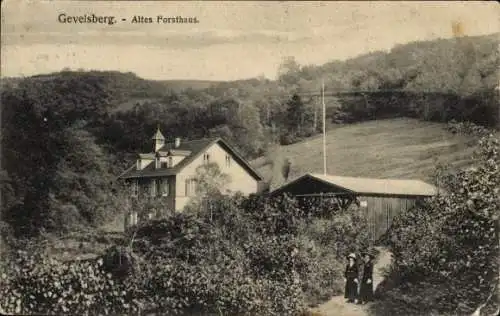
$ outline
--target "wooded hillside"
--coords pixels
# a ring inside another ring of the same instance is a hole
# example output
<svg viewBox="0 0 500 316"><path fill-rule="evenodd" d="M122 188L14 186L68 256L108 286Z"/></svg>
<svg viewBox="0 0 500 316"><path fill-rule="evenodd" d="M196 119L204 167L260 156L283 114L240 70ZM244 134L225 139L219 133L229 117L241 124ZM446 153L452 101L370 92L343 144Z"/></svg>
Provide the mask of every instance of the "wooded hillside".
<svg viewBox="0 0 500 316"><path fill-rule="evenodd" d="M279 68L277 81L261 78L217 83L174 81L155 81L142 79L131 73L88 71L68 71L25 78L2 79L2 187L3 219L22 234L43 228L58 229L70 222L69 215L74 222L94 224L111 213L109 204L115 176L132 162L129 155L151 150L148 141L158 124L168 138L181 137L190 139L211 136L224 136L249 158L262 155L272 143L290 144L321 131L320 113L316 97L310 95L319 91L323 80L328 93L340 91L355 92L328 98L328 123L335 122L347 123L385 117L409 116L425 120L446 121L451 119L470 121L492 127L498 127L499 36L495 35L412 43L395 47L389 52L377 52L344 61L334 61L320 66L300 65L292 58L285 59Z"/></svg>

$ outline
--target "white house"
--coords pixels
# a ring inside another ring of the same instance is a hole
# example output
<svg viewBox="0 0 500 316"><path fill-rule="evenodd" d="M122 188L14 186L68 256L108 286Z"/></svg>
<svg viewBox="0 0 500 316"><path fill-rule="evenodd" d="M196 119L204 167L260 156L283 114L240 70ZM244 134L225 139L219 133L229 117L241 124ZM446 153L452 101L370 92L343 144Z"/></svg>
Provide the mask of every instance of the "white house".
<svg viewBox="0 0 500 316"><path fill-rule="evenodd" d="M229 181L225 188L221 188L221 192L240 192L246 195L260 192L263 178L233 147L221 138L217 138L183 141L178 137L172 142L166 142L159 128L153 137L153 152L139 154L136 163L119 177L130 184L130 194L139 198L146 195L164 198L169 208L176 211L181 211L195 194L196 190L196 182L194 178L198 167L209 163L216 163L224 174L228 175ZM127 221L132 224L137 223L137 214Z"/></svg>

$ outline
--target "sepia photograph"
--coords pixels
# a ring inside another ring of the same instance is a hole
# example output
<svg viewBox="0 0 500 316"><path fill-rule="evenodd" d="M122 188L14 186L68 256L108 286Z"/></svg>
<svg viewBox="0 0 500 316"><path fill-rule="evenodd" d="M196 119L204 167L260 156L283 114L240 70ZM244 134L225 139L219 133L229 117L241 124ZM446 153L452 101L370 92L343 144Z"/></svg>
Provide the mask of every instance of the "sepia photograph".
<svg viewBox="0 0 500 316"><path fill-rule="evenodd" d="M0 315L357 316L492 316L500 314L500 3L493 1L136 1L6 0L1 2L0 155Z"/></svg>

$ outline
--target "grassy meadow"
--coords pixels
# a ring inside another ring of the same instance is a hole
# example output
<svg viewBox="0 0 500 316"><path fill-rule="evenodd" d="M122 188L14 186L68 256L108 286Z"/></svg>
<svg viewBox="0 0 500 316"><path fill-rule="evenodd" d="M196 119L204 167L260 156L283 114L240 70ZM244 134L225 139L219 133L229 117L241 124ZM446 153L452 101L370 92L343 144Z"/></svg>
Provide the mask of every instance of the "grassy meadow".
<svg viewBox="0 0 500 316"><path fill-rule="evenodd" d="M472 137L461 135L454 135L445 129L446 124L421 121L415 119L399 118L393 119L372 121L338 127L327 131L327 173L337 175L382 178L420 179L431 182L436 163L448 163L457 167L467 166L470 162L470 157L474 149ZM319 135L292 145L278 147L266 157L260 157L252 162L267 180L271 180L271 187L275 188L285 182L280 172L283 159L291 160L290 180L309 172L314 173L323 173L322 135Z"/></svg>

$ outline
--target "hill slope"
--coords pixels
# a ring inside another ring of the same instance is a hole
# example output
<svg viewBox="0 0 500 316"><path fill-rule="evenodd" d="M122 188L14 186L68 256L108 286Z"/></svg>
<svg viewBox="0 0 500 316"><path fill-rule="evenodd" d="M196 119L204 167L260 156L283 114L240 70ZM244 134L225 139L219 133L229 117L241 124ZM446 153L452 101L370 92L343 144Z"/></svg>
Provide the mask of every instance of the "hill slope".
<svg viewBox="0 0 500 316"><path fill-rule="evenodd" d="M414 178L432 182L432 175L437 162L448 163L458 167L468 165L474 148L470 144L474 144L472 138L452 134L444 129L445 124L425 122L412 119L401 118L360 123L337 128L327 132L327 173L337 175L382 178ZM274 188L284 182L280 172L282 159L288 158L292 162L289 178L290 180L309 172L323 172L322 136L317 136L292 145L279 147L267 158L263 157L256 159L253 163L267 180L271 180L271 187ZM275 160L274 167L270 160Z"/></svg>

